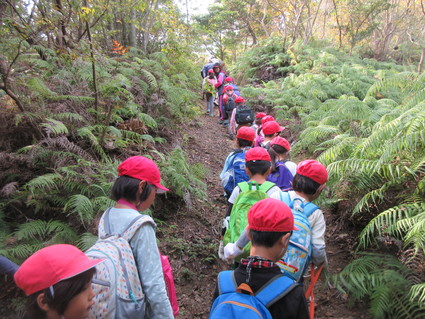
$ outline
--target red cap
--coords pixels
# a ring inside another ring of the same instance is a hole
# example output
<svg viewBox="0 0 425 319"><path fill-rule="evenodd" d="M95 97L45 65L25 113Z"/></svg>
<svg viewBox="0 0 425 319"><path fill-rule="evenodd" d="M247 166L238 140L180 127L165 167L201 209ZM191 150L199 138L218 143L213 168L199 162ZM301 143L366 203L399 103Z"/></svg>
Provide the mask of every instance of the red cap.
<svg viewBox="0 0 425 319"><path fill-rule="evenodd" d="M283 138L278 136L279 137L275 137L270 143L270 146L275 145L279 145L286 149L288 152L291 149L290 144L287 140L288 139Z"/></svg>
<svg viewBox="0 0 425 319"><path fill-rule="evenodd" d="M223 92L225 92L229 90L234 90L233 87L229 86L225 86L223 90Z"/></svg>
<svg viewBox="0 0 425 319"><path fill-rule="evenodd" d="M247 140L253 142L255 138L255 132L252 128L244 126L241 126L237 132L236 138Z"/></svg>
<svg viewBox="0 0 425 319"><path fill-rule="evenodd" d="M239 96L235 99L235 103L244 103L245 101L243 97Z"/></svg>
<svg viewBox="0 0 425 319"><path fill-rule="evenodd" d="M313 160L305 160L301 162L297 166L296 170L296 174L304 176L309 178L318 183L322 185L326 183L328 179L328 173L325 166L317 161Z"/></svg>
<svg viewBox="0 0 425 319"><path fill-rule="evenodd" d="M277 133L282 131L286 128L285 127L281 127L276 121L271 121L264 123L262 127L262 130L265 135L269 135Z"/></svg>
<svg viewBox="0 0 425 319"><path fill-rule="evenodd" d="M214 71L215 70L212 69L208 70L208 73L214 73Z"/></svg>
<svg viewBox="0 0 425 319"><path fill-rule="evenodd" d="M103 261L103 259L98 259L94 260L90 259L80 250L75 246L64 244L59 244L46 247L38 251L28 258L20 267L15 274L14 278L17 286L23 290L27 296L39 291L50 287L63 280L71 278L92 268Z"/></svg>
<svg viewBox="0 0 425 319"><path fill-rule="evenodd" d="M274 117L270 115L267 115L263 117L261 123L263 125L268 122L273 121L275 121L275 118Z"/></svg>
<svg viewBox="0 0 425 319"><path fill-rule="evenodd" d="M225 82L233 82L233 78L231 77L226 77L224 81Z"/></svg>
<svg viewBox="0 0 425 319"><path fill-rule="evenodd" d="M290 208L286 204L279 200L272 198L266 198L255 203L250 209L248 213L248 228L255 231L276 232L289 232L293 230L300 230L294 226L294 216Z"/></svg>
<svg viewBox="0 0 425 319"><path fill-rule="evenodd" d="M259 119L260 117L261 119L265 117L266 115L267 117L267 114L263 112L258 112L255 117L255 118Z"/></svg>
<svg viewBox="0 0 425 319"><path fill-rule="evenodd" d="M170 190L160 184L161 179L159 170L156 164L151 160L145 157L141 156L134 156L127 159L121 163L118 167L118 176L129 176L141 180L145 181L157 187L158 188L157 193L161 193Z"/></svg>
<svg viewBox="0 0 425 319"><path fill-rule="evenodd" d="M271 162L271 158L267 150L261 147L255 147L250 149L246 152L245 159L247 163L249 161L262 160Z"/></svg>

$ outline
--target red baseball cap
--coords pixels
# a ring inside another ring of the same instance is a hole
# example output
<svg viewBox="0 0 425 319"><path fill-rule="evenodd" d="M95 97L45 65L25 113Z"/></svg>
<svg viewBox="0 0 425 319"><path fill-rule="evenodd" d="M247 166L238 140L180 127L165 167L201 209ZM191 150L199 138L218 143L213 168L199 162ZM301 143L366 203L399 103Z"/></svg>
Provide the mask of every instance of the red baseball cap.
<svg viewBox="0 0 425 319"><path fill-rule="evenodd" d="M286 204L279 200L272 198L266 198L255 203L250 209L248 213L248 228L255 231L276 232L288 232L299 229L294 226L294 216L290 208Z"/></svg>
<svg viewBox="0 0 425 319"><path fill-rule="evenodd" d="M275 145L279 145L286 149L288 152L291 149L290 144L287 140L288 139L283 138L278 136L278 137L273 138L270 143L270 146Z"/></svg>
<svg viewBox="0 0 425 319"><path fill-rule="evenodd" d="M258 112L255 117L255 118L259 119L257 118L261 118L261 119L265 117L266 115L267 117L267 114L263 112Z"/></svg>
<svg viewBox="0 0 425 319"><path fill-rule="evenodd" d="M245 101L243 97L239 96L235 99L235 103L244 103Z"/></svg>
<svg viewBox="0 0 425 319"><path fill-rule="evenodd" d="M208 73L214 73L214 71L215 70L212 69L208 70Z"/></svg>
<svg viewBox="0 0 425 319"><path fill-rule="evenodd" d="M271 158L267 150L261 147L256 147L249 149L246 153L245 158L246 162L258 160L262 160L271 162Z"/></svg>
<svg viewBox="0 0 425 319"><path fill-rule="evenodd" d="M229 90L234 90L233 87L229 86L225 86L223 90L223 92L225 92Z"/></svg>
<svg viewBox="0 0 425 319"><path fill-rule="evenodd" d="M237 132L236 138L237 138L250 141L253 142L255 138L255 132L252 128L244 126L242 128L241 126Z"/></svg>
<svg viewBox="0 0 425 319"><path fill-rule="evenodd" d="M233 78L231 77L226 77L224 81L227 82L233 82Z"/></svg>
<svg viewBox="0 0 425 319"><path fill-rule="evenodd" d="M304 176L309 178L318 183L322 185L326 183L328 179L328 173L326 167L322 164L317 161L313 160L305 160L301 162L297 166L296 170L296 174Z"/></svg>
<svg viewBox="0 0 425 319"><path fill-rule="evenodd" d="M282 131L286 128L285 127L281 127L276 121L271 121L264 123L262 127L262 130L265 135L269 135L277 133Z"/></svg>
<svg viewBox="0 0 425 319"><path fill-rule="evenodd" d="M268 122L273 121L275 121L275 118L274 117L270 115L267 115L263 117L261 123L263 125Z"/></svg>
<svg viewBox="0 0 425 319"><path fill-rule="evenodd" d="M15 274L14 278L16 285L24 291L27 296L50 287L63 280L71 278L84 272L94 267L98 264L104 261L104 259L90 259L80 250L75 246L64 244L58 244L43 248L32 255L22 264Z"/></svg>
<svg viewBox="0 0 425 319"><path fill-rule="evenodd" d="M145 157L141 156L134 156L127 159L121 163L118 167L118 176L129 176L141 180L145 181L157 187L158 188L157 193L162 193L169 190L169 189L160 184L161 179L159 170L156 164L151 160Z"/></svg>

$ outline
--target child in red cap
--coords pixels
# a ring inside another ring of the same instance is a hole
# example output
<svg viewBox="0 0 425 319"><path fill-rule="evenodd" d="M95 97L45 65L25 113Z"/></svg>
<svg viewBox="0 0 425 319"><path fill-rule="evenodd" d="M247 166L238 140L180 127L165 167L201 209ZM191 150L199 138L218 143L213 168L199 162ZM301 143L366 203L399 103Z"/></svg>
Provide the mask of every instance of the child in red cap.
<svg viewBox="0 0 425 319"><path fill-rule="evenodd" d="M272 161L271 172L267 179L267 180L272 182L276 184L282 191L286 191L292 188L292 180L296 170L297 165L289 160L289 152L291 148L289 142L284 138L278 136L273 139L270 143L270 147L268 151L270 155Z"/></svg>
<svg viewBox="0 0 425 319"><path fill-rule="evenodd" d="M264 135L264 139L260 144L260 146L268 150L270 147L270 142L282 132L285 128L286 127L281 127L278 122L274 121L266 121L262 126L262 131Z"/></svg>
<svg viewBox="0 0 425 319"><path fill-rule="evenodd" d="M223 109L226 114L225 120L224 122L224 126L228 126L230 122L231 117L233 110L236 106L236 102L235 101L238 96L234 93L234 90L232 86L225 86L223 90L224 91L223 98ZM229 134L230 139L233 139L233 134Z"/></svg>
<svg viewBox="0 0 425 319"><path fill-rule="evenodd" d="M59 318L74 319L85 319L89 314L89 309L94 303L93 299L95 295L92 289L91 281L95 271L95 266L104 260L90 260L82 251L71 245L59 244L46 247L38 251L28 258L15 273L14 278L18 287L22 289L29 298L27 309L27 317L32 318L59 319Z"/></svg>
<svg viewBox="0 0 425 319"><path fill-rule="evenodd" d="M235 83L233 78L229 76L225 78L224 83L225 86L231 86L233 89L235 95L240 96L240 91L238 87Z"/></svg>
<svg viewBox="0 0 425 319"><path fill-rule="evenodd" d="M117 201L115 206L110 209L108 215L104 214L104 216L109 216L109 224L111 233L118 234L122 233L140 214L151 206L157 193L163 193L169 190L161 184L161 179L160 172L156 164L151 160L142 156L133 156L122 162L118 167L118 177L112 188L111 198ZM146 310L146 318L174 318L173 313L168 296L163 276L162 266L155 233L156 225L151 218L150 221L145 223L138 229L133 237L129 242L131 248L136 262L140 280L147 305ZM104 233L104 230L99 228L99 234Z"/></svg>
<svg viewBox="0 0 425 319"><path fill-rule="evenodd" d="M304 203L312 202L319 197L324 188L328 178L328 173L325 166L314 160L304 160L298 164L295 175L292 182L292 189L294 190L288 192L291 201L295 199L301 199ZM317 266L327 263L326 253L325 238L326 225L323 213L320 209L316 209L308 218L310 223L312 234L312 263ZM270 196L279 200L281 196ZM298 201L295 201L293 206L297 205Z"/></svg>
<svg viewBox="0 0 425 319"><path fill-rule="evenodd" d="M247 174L249 177L249 182L254 182L259 185L265 184L267 178L270 173L271 165L271 159L268 153L265 149L259 147L255 147L248 150L245 155L246 167L245 169ZM226 214L224 219L223 224L222 234L224 234L228 226L228 224L234 203L241 192L240 186L236 185L229 198L227 203ZM244 247L248 242L247 240L243 246L235 244L230 243L225 247L229 246L228 249L232 250L232 255L234 250L242 254L242 249L237 247ZM280 193L282 191L275 185L274 185L266 192L269 197L276 192ZM227 259L225 255L219 257L225 260ZM253 185L252 189L257 189L257 185ZM234 245L231 247L228 245ZM251 128L247 128L251 130Z"/></svg>
<svg viewBox="0 0 425 319"><path fill-rule="evenodd" d="M207 76L203 79L203 85L202 83L203 90L205 94L207 102L207 108L206 113L210 115L212 117L215 115L213 114L214 108L214 97L216 92L215 85L217 81L214 71L210 69Z"/></svg>
<svg viewBox="0 0 425 319"><path fill-rule="evenodd" d="M257 133L254 145L255 147L259 147L264 140L264 134L262 130L264 124L270 121L275 121L274 117L270 115L263 115L261 119L261 124L257 130Z"/></svg>
<svg viewBox="0 0 425 319"><path fill-rule="evenodd" d="M287 205L280 201L272 198L268 198L259 201L251 207L248 213L248 234L252 244L249 257L242 260L231 276L235 282L235 287L244 283L247 284L254 294L262 289L277 276L283 276L276 262L280 260L284 255L287 249L292 230L297 230L294 226L294 217L291 210ZM286 319L292 318L305 319L309 318L309 314L303 288L294 282L281 293L282 297L273 300L272 304L267 307L273 319ZM221 292L216 285L213 301L217 298ZM214 313L215 308L211 308L211 313Z"/></svg>

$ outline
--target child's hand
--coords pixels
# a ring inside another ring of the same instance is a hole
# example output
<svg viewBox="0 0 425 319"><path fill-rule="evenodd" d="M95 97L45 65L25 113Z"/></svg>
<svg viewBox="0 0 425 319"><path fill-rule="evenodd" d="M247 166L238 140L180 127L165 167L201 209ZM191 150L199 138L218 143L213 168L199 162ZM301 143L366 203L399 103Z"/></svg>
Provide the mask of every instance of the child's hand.
<svg viewBox="0 0 425 319"><path fill-rule="evenodd" d="M235 244L233 243L228 243L224 248L224 258L229 261L235 258L243 253L243 249L242 249Z"/></svg>

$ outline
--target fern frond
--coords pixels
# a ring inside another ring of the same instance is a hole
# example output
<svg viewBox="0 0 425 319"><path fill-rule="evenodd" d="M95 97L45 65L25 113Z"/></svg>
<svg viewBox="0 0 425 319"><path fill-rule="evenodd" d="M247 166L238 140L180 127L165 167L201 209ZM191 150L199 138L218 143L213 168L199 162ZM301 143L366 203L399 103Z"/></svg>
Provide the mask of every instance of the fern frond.
<svg viewBox="0 0 425 319"><path fill-rule="evenodd" d="M77 242L77 246L80 250L85 251L87 250L95 244L98 239L98 236L95 235L87 232L88 233L83 233L80 237Z"/></svg>
<svg viewBox="0 0 425 319"><path fill-rule="evenodd" d="M49 122L39 124L46 129L48 133L52 133L55 135L60 135L65 134L66 136L69 132L67 127L61 121L55 120L51 118L47 118L45 119Z"/></svg>
<svg viewBox="0 0 425 319"><path fill-rule="evenodd" d="M410 297L412 301L417 299L419 302L424 303L425 301L425 283L420 283L422 284L413 285L410 289Z"/></svg>
<svg viewBox="0 0 425 319"><path fill-rule="evenodd" d="M359 248L365 248L375 242L376 236L382 236L382 232L391 232L392 235L397 235L401 237L403 233L411 229L411 222L410 218L422 213L425 209L425 203L419 204L413 203L415 204L402 205L391 208L381 213L370 221L366 227L362 231L359 237ZM393 225L400 225L392 229Z"/></svg>
<svg viewBox="0 0 425 319"><path fill-rule="evenodd" d="M77 215L80 219L84 226L86 222L90 222L94 216L94 208L92 203L90 199L83 195L78 194L76 195L72 195L69 199L65 205L64 210L68 212L68 215L73 214Z"/></svg>

